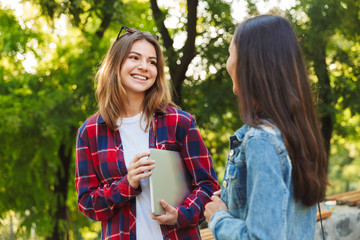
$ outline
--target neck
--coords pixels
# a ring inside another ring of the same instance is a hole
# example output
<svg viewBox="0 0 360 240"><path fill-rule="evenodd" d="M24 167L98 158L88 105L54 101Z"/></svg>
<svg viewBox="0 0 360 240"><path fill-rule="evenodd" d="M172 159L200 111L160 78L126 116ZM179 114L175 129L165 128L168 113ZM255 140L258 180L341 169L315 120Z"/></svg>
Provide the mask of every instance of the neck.
<svg viewBox="0 0 360 240"><path fill-rule="evenodd" d="M141 97L137 96L138 97L132 96L130 96L129 95L127 104L125 106L125 112L123 116L123 117L127 118L135 116L140 113L143 109L143 104L144 96Z"/></svg>

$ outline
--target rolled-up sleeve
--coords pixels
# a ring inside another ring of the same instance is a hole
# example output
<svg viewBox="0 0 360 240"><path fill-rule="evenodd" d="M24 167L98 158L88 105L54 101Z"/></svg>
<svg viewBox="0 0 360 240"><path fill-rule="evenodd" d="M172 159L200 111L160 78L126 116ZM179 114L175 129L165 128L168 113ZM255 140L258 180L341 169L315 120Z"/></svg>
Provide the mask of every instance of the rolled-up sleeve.
<svg viewBox="0 0 360 240"><path fill-rule="evenodd" d="M77 201L79 210L89 217L95 220L106 220L112 217L115 213L117 208L121 208L128 201L141 193L141 188L137 189L134 189L130 186L126 175L117 180L110 183L102 183L99 179L96 169L99 164L97 149L91 149L89 142L90 137L85 123L78 131L76 143L76 161L75 184L78 195ZM97 137L95 134L93 137Z"/></svg>
<svg viewBox="0 0 360 240"><path fill-rule="evenodd" d="M209 201L213 193L219 189L219 184L217 180L211 157L195 123L195 119L190 115L190 119L187 132L182 143L181 155L184 159L187 168L192 177L192 183L193 191L189 195L182 206L178 207L178 227L185 227L192 224L197 224L204 219L203 213L205 204Z"/></svg>

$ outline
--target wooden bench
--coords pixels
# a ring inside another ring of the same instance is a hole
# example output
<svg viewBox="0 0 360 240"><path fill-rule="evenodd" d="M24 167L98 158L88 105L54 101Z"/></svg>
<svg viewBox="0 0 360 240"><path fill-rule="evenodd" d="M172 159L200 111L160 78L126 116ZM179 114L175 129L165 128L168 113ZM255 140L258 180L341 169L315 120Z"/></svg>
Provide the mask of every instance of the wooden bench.
<svg viewBox="0 0 360 240"><path fill-rule="evenodd" d="M343 193L337 194L332 195L328 197L326 197L326 200L332 200L337 202L337 204L342 205L356 206L360 207L360 190L354 190L356 191L351 191Z"/></svg>
<svg viewBox="0 0 360 240"><path fill-rule="evenodd" d="M321 217L323 220L331 216L332 215L331 211L323 210L321 210ZM321 220L320 219L320 215L318 210L317 212L317 221Z"/></svg>
<svg viewBox="0 0 360 240"><path fill-rule="evenodd" d="M200 230L201 239L204 240L215 240L214 235L213 237L212 233L209 228L205 228Z"/></svg>

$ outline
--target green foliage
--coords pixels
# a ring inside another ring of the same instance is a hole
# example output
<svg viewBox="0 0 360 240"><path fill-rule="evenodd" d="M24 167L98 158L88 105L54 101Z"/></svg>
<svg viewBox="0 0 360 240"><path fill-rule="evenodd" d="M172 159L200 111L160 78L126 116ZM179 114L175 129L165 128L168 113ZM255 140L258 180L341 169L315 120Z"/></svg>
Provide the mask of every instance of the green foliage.
<svg viewBox="0 0 360 240"><path fill-rule="evenodd" d="M23 54L29 51L28 47L26 43L35 35L26 33L11 14L1 11L2 19L8 18L7 24L2 27L7 29L7 33L12 32L21 41L16 44L8 45L4 48L10 53L2 56L1 61L2 70L0 108L0 114L3 118L2 125L0 129L0 142L3 146L0 151L1 161L3 166L0 171L1 178L0 182L1 200L2 202L0 210L1 217L5 215L8 210L15 210L19 213L19 217L24 220L21 225L29 229L32 223L36 223L38 219L31 219L29 216L41 215L45 213L52 201L51 197L46 200L36 196L46 196L49 184L40 184L44 182L51 184L51 170L53 166L46 164L44 166L39 152L46 151L40 147L44 139L43 135L36 137L40 131L38 121L40 105L38 101L34 96L34 90L31 85L33 78L26 74L20 62L17 58L19 54ZM19 235L25 235L30 234L25 232L19 227ZM5 34L0 35L5 37L5 41L10 41L10 37ZM42 227L45 229L50 221L44 221ZM52 149L50 147L46 153L52 157L51 153ZM34 208L38 203L41 208Z"/></svg>
<svg viewBox="0 0 360 240"><path fill-rule="evenodd" d="M95 112L97 108L94 93L94 75L105 53L116 37L121 25L134 27L140 30L153 32L160 35L153 18L149 1L122 1L118 0L102 1L88 0L66 1L31 0L32 5L27 5L32 11L27 11L19 20L11 10L0 9L0 113L2 120L0 127L0 224L7 226L11 218L14 224L17 239L34 239L30 232L35 232L37 239L50 237L56 224L71 239L99 239L100 225L78 212L74 184L74 161L67 167L61 157L62 153L71 153L74 160L74 152L76 130L86 118ZM338 192L359 188L359 154L360 148L358 137L360 133L359 56L359 2L352 0L337 1L303 0L288 13L296 28L305 51L314 88L327 91L331 104L320 102L319 114L331 113L334 123L329 173L333 185L329 192ZM231 17L229 4L219 0L209 0L199 2L195 56L187 73L183 88L183 109L194 115L203 137L211 153L219 180L222 181L228 148L228 139L242 124L239 117L236 97L232 92L232 82L226 70L229 43L235 26ZM177 47L171 57L166 51L165 58L174 57L178 59L184 54L178 41L187 28L185 2L179 2L180 13L174 17L174 8L161 9L165 14L164 22L171 18L177 23L168 30ZM320 80L316 63L325 48L325 64L329 78L329 86L324 86ZM56 209L60 202L66 202L67 219L55 219ZM257 14L256 4L249 0L249 13ZM66 195L60 195L59 188L64 185L70 186ZM24 63L32 58L37 62L32 69ZM0 237L10 237L9 232L0 227ZM69 181L59 182L66 172L70 170Z"/></svg>
<svg viewBox="0 0 360 240"><path fill-rule="evenodd" d="M0 171L0 186L1 196L0 213L4 218L9 210L15 210L20 221L16 236L29 236L31 228L36 231L37 236L48 236L55 224L54 217L58 196L55 188L59 184L57 176L58 171L64 171L58 153L60 144L66 143L66 148L72 148L75 143L76 127L90 114L95 110L95 103L93 93L93 82L91 76L94 66L100 61L89 46L89 42L97 44L94 40L88 42L73 31L73 38L65 39L60 39L56 36L42 32L42 24L46 24L41 17L37 20L39 25L34 25L31 30L23 30L13 16L7 15L10 20L6 26L8 33L13 33L22 41L10 46L11 59L7 55L1 58L2 74L1 84L0 113L3 119L0 131L0 142L3 146L0 151L1 157L1 162L4 167ZM38 63L35 73L26 72L17 56L32 52ZM67 223L59 221L59 227L65 230ZM8 35L1 34L1 41ZM79 48L73 48L74 41ZM49 46L56 46L56 48L49 48Z"/></svg>
<svg viewBox="0 0 360 240"><path fill-rule="evenodd" d="M231 9L229 4L217 0L208 1L204 8L205 11L201 11L198 20L198 30L199 34L196 40L201 43L195 48L198 54L193 61L192 74L186 78L185 84L183 86L183 108L193 114L196 118L197 123L202 132L202 136L210 152L220 181L222 181L224 167L227 159L227 155L229 136L233 134L235 130L241 126L241 120L239 119L236 96L232 92L232 81L226 70L226 63L228 56L228 47L235 27L230 13Z"/></svg>
<svg viewBox="0 0 360 240"><path fill-rule="evenodd" d="M329 175L332 185L327 192L331 193L347 191L355 188L359 188L358 176L359 162L352 149L358 149L359 123L358 119L360 114L359 101L360 101L359 88L360 84L359 79L359 38L360 29L358 28L360 19L359 17L360 5L358 1L349 0L343 1L330 0L332 1L318 0L315 1L303 0L291 10L289 17L293 22L300 37L309 67L313 72L314 76L312 78L318 86L320 99L318 108L320 117L327 115L331 117L332 121L332 138L327 139L331 144L331 148L329 160ZM323 126L329 123L322 122Z"/></svg>
<svg viewBox="0 0 360 240"><path fill-rule="evenodd" d="M350 109L351 115L355 115L360 113L360 94L359 96L360 83L359 79L360 75L360 66L359 68L360 58L359 54L360 49L360 45L359 41L355 41L343 38L343 35L338 34L333 37L334 41L333 48L334 49L329 55L332 69L331 74L334 83L333 87L337 95L337 101L340 109Z"/></svg>

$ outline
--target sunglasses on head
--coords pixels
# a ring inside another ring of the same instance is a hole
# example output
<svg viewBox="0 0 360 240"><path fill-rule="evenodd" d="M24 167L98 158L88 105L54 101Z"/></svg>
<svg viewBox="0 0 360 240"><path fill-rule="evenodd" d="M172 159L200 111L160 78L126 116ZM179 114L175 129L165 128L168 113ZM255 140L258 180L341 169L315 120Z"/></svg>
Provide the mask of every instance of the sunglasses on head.
<svg viewBox="0 0 360 240"><path fill-rule="evenodd" d="M120 37L126 34L130 34L130 35L136 32L142 32L136 29L124 26L121 26L120 30L116 39L116 41L119 40ZM158 41L159 38L160 37L154 34L152 34L157 41ZM124 29L127 32L123 34L121 34Z"/></svg>

